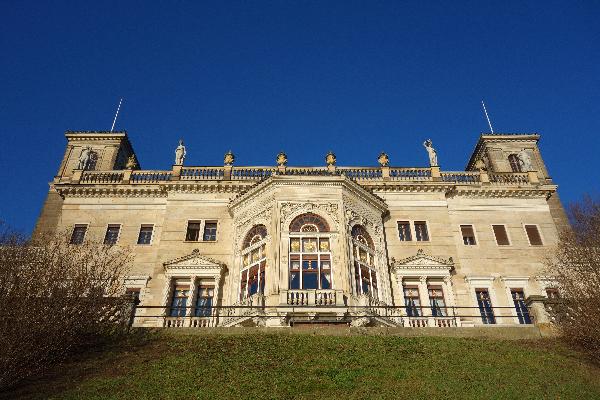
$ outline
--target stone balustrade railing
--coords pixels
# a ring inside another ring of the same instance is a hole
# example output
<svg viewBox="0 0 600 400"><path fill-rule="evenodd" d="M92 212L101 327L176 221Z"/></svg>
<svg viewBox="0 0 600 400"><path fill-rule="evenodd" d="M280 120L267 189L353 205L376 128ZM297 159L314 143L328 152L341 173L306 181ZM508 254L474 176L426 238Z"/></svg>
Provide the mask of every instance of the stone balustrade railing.
<svg viewBox="0 0 600 400"><path fill-rule="evenodd" d="M280 293L280 304L292 306L339 306L344 305L343 292L339 290L321 289L316 289L312 290L285 290Z"/></svg>
<svg viewBox="0 0 600 400"><path fill-rule="evenodd" d="M185 167L181 169L180 178L182 180L219 180L223 179L224 173L224 167Z"/></svg>
<svg viewBox="0 0 600 400"><path fill-rule="evenodd" d="M111 184L117 184L122 182L124 174L124 171L84 171L81 175L79 182L86 184L90 183Z"/></svg>
<svg viewBox="0 0 600 400"><path fill-rule="evenodd" d="M274 174L277 169L274 167L236 167L232 168L231 175L231 180L260 180L265 179L269 177Z"/></svg>
<svg viewBox="0 0 600 400"><path fill-rule="evenodd" d="M523 186L539 183L536 172L517 173L513 172L497 173L491 173L475 171L440 171L439 167L417 167L413 168L395 167L290 167L284 166L274 167L216 166L192 167L174 166L173 170L169 171L151 170L137 170L87 171L75 170L71 179L65 182L87 184L152 184L173 181L241 181L258 182L275 175L282 176L320 176L343 175L362 184L369 185L387 181L413 183L441 182L446 184L467 185L478 185L482 184L491 185Z"/></svg>
<svg viewBox="0 0 600 400"><path fill-rule="evenodd" d="M510 185L525 185L530 183L528 173L514 173L489 173L489 179L491 184Z"/></svg>
<svg viewBox="0 0 600 400"><path fill-rule="evenodd" d="M424 181L431 180L431 168L390 168L389 174L391 180L408 181Z"/></svg>
<svg viewBox="0 0 600 400"><path fill-rule="evenodd" d="M158 182L170 180L171 176L171 171L167 171L149 170L146 171L142 170L135 170L137 171L132 171L130 179L130 183L158 183Z"/></svg>

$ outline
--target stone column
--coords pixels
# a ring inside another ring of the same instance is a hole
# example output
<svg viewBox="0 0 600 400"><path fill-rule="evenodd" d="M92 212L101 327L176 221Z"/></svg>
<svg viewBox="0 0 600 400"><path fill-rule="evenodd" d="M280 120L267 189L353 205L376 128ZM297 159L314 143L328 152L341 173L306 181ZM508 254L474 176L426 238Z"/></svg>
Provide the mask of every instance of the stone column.
<svg viewBox="0 0 600 400"><path fill-rule="evenodd" d="M214 282L213 303L213 310L211 310L212 326L217 326L217 320L220 314L221 314L219 308L215 308L219 306L220 287L221 275L213 275ZM221 301L221 307L223 304Z"/></svg>
<svg viewBox="0 0 600 400"><path fill-rule="evenodd" d="M193 315L194 305L194 301L196 297L197 280L197 276L191 276L190 279L189 291L187 301L187 306L190 307L186 309L185 314L186 316L190 317Z"/></svg>
<svg viewBox="0 0 600 400"><path fill-rule="evenodd" d="M424 317L430 316L431 314L429 307L429 300L427 284L427 279L425 276L421 276L418 283L419 295L420 300L422 313ZM431 323L430 326L434 326Z"/></svg>

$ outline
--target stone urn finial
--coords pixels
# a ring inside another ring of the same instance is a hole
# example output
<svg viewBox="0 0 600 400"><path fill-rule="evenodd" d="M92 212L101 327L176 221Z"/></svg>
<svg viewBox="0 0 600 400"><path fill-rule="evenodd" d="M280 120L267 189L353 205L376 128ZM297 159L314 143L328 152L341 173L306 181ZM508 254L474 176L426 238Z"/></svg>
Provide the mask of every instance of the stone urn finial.
<svg viewBox="0 0 600 400"><path fill-rule="evenodd" d="M229 150L224 156L224 164L225 166L229 166L233 165L234 161L235 161L235 157L231 150Z"/></svg>
<svg viewBox="0 0 600 400"><path fill-rule="evenodd" d="M277 156L276 161L277 165L281 167L287 165L288 160L287 156L285 152L282 151L277 154Z"/></svg>
<svg viewBox="0 0 600 400"><path fill-rule="evenodd" d="M381 152L378 157L378 161L381 167L385 167L389 166L389 159L388 155L384 152Z"/></svg>
<svg viewBox="0 0 600 400"><path fill-rule="evenodd" d="M326 155L325 160L328 166L334 166L336 163L336 158L335 154L331 151L329 151Z"/></svg>

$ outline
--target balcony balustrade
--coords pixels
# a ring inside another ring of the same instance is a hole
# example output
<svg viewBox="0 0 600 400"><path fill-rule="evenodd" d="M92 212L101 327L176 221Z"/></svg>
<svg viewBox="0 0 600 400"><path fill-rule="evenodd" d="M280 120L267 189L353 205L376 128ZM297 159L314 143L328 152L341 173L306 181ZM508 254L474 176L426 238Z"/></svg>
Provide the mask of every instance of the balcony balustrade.
<svg viewBox="0 0 600 400"><path fill-rule="evenodd" d="M82 171L76 170L71 179L65 182L87 184L151 184L164 183L175 180L188 181L210 181L221 180L258 182L275 175L300 176L320 176L343 175L364 185L377 184L378 182L391 181L401 183L417 183L440 182L445 184L468 185L480 185L485 184L507 186L527 186L539 183L536 172L520 173L515 172L493 173L474 171L439 171L439 167L406 168L392 167L279 167L214 166L186 167L176 166L173 171L147 170Z"/></svg>
<svg viewBox="0 0 600 400"><path fill-rule="evenodd" d="M341 290L325 289L316 289L314 290L285 290L280 293L280 304L292 306L344 306L343 292Z"/></svg>

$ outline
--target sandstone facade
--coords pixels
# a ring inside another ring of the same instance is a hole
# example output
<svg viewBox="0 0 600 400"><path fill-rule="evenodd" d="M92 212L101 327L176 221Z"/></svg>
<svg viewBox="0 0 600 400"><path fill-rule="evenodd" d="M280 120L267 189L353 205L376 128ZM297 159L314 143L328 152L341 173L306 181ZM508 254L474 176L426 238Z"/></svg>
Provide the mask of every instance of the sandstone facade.
<svg viewBox="0 0 600 400"><path fill-rule="evenodd" d="M482 134L464 172L442 171L440 167L400 168L387 166L387 156L380 155L380 167L337 167L334 154L328 154L324 167L290 167L284 154L278 155L276 167L242 167L234 165L231 153L224 166L202 167L175 165L167 170L141 170L126 132L67 132L67 148L51 187L34 234L67 230L74 241L94 239L131 247L135 255L134 267L124 286L140 297L134 324L142 326L224 326L247 325L288 326L294 323L349 323L355 325L422 326L467 326L489 324L527 324L534 318L523 305L526 297L551 295L552 280L544 275L544 260L557 241L558 232L568 226L556 189L539 152L537 134ZM532 170L522 171L515 156L524 150L531 159ZM92 155L83 169L78 169L84 148L91 149Z"/></svg>

